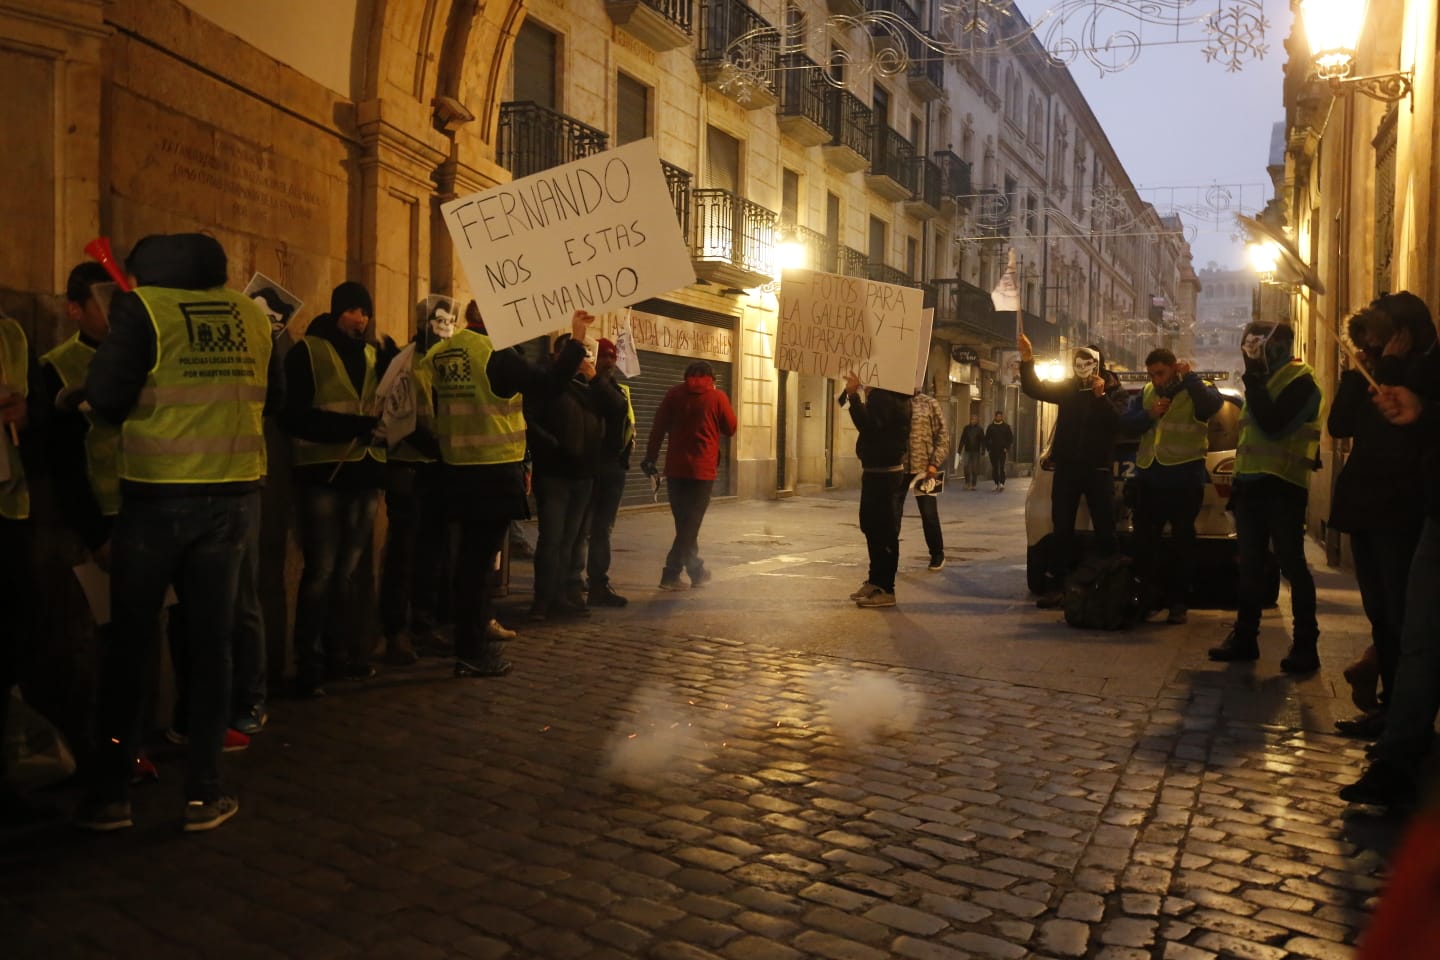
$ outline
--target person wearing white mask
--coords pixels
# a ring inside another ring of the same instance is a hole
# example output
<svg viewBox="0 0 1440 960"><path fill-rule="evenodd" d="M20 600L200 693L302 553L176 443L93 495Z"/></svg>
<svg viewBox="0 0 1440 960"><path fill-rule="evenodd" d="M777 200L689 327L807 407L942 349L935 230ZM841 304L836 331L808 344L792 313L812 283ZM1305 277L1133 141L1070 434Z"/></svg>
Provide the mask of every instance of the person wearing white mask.
<svg viewBox="0 0 1440 960"><path fill-rule="evenodd" d="M1101 352L1095 347L1076 348L1072 358L1073 377L1057 382L1042 382L1035 372L1032 344L1023 333L1016 338L1021 358L1021 389L1029 398L1058 405L1058 412L1049 458L1054 465L1052 496L1053 551L1049 559L1049 586L1036 602L1040 608L1058 608L1063 603L1063 585L1071 565L1076 516L1081 498L1085 499L1091 518L1096 550L1105 557L1117 551L1114 523L1113 445L1119 416L1126 395L1118 380L1105 369Z"/></svg>

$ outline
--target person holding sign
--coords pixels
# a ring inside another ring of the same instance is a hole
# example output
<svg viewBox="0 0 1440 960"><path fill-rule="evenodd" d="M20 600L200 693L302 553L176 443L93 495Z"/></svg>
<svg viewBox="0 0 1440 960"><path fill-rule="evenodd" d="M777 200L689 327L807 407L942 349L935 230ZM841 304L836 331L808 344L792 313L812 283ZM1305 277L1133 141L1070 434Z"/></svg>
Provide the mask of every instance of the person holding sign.
<svg viewBox="0 0 1440 960"><path fill-rule="evenodd" d="M628 600L614 590L609 578L611 559L611 538L622 498L635 440L635 417L628 386L615 378L619 360L619 348L615 342L601 337L597 347L596 375L591 382L592 389L601 395L605 419L603 443L597 465L589 512L571 559L571 575L574 580L583 572L588 582L587 602L589 606L624 607Z"/></svg>
<svg viewBox="0 0 1440 960"><path fill-rule="evenodd" d="M900 525L908 484L906 467L913 417L911 396L879 388L862 388L858 376L852 371L846 375L844 388L837 401L842 407L848 406L850 417L858 432L855 449L862 466L862 479L859 518L860 527L866 538L869 561L868 578L850 597L860 608L892 607L896 605L895 580L898 565Z"/></svg>
<svg viewBox="0 0 1440 960"><path fill-rule="evenodd" d="M346 281L332 290L330 312L316 317L284 361L286 396L282 424L293 439L296 506L304 565L297 595L293 637L296 660L296 693L302 697L320 696L326 680L364 680L374 675L374 667L353 657L345 645L345 624L355 622L354 576L371 535L386 463L385 439L377 434L378 419L377 387L389 358L365 340L373 308L369 292L358 282Z"/></svg>
<svg viewBox="0 0 1440 960"><path fill-rule="evenodd" d="M1048 609L1059 607L1063 601L1062 587L1069 570L1078 507L1082 496L1088 506L1097 550L1102 557L1115 554L1113 459L1114 435L1125 393L1117 378L1106 370L1100 350L1081 346L1073 353L1073 377L1059 382L1042 382L1035 373L1032 342L1022 333L1016 338L1021 360L1021 386L1024 393L1034 399L1058 405L1058 412L1049 457L1055 465L1051 506L1054 542L1050 559L1051 588L1038 599L1037 606Z"/></svg>
<svg viewBox="0 0 1440 960"><path fill-rule="evenodd" d="M1119 421L1122 433L1140 438L1135 460L1134 557L1140 584L1140 610L1142 618L1168 606L1168 624L1184 624L1187 620L1187 594L1193 578L1196 535L1195 526L1209 478L1204 466L1208 448L1208 422L1220 409L1223 402L1216 387L1193 372L1187 362L1177 360L1170 350L1158 347L1145 358L1149 382L1133 399ZM1171 547L1162 560L1160 540L1167 523L1172 533Z"/></svg>
<svg viewBox="0 0 1440 960"><path fill-rule="evenodd" d="M579 310L572 315L571 338L548 369L528 363L514 348L494 349L477 304L472 300L465 309L466 326L419 360L420 374L432 387L422 398L420 416L437 438L442 465L441 486L461 528L455 595L455 677L496 677L506 675L513 667L502 655L500 637L490 634L492 600L486 581L495 567L512 520L529 518L524 466L526 425L520 397L527 392L552 394L563 389L585 359L582 342L594 316Z"/></svg>
<svg viewBox="0 0 1440 960"><path fill-rule="evenodd" d="M683 567L693 587L705 584L711 576L698 552L698 534L709 504L717 472L722 438L734 435L738 424L728 396L715 387L713 368L707 361L697 360L686 368L684 382L668 390L654 416L641 471L651 478L658 476L656 462L662 442L669 438L664 472L668 497L675 527L675 536L665 562L659 588L671 591L687 589L679 577Z"/></svg>

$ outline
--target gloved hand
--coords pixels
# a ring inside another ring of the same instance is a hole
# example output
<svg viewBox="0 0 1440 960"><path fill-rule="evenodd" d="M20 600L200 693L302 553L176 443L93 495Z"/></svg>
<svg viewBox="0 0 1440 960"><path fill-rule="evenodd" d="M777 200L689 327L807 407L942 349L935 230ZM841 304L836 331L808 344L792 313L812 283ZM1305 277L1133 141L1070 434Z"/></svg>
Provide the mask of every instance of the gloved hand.
<svg viewBox="0 0 1440 960"><path fill-rule="evenodd" d="M655 477L659 475L659 471L654 461L648 460L643 460L640 465L642 472L648 477Z"/></svg>

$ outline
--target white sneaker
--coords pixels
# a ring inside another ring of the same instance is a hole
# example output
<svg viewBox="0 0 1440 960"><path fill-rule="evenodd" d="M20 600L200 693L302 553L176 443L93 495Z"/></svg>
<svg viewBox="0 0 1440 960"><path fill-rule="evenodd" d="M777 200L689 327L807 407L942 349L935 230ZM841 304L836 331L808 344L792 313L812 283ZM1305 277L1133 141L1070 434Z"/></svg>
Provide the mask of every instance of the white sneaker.
<svg viewBox="0 0 1440 960"><path fill-rule="evenodd" d="M494 641L515 639L518 635L517 632L507 628L500 624L497 619L492 618L487 625L486 630L486 639Z"/></svg>

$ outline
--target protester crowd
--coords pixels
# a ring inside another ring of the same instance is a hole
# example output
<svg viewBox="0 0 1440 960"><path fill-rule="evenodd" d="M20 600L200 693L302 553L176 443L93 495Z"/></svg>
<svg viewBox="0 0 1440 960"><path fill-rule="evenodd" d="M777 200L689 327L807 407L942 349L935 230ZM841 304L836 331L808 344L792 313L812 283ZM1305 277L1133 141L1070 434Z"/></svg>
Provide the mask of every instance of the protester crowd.
<svg viewBox="0 0 1440 960"><path fill-rule="evenodd" d="M357 580L383 494L388 521L378 596L386 664L407 665L423 654L453 657L455 677L501 677L512 669L502 646L516 632L497 621L488 582L513 523L537 513L533 621L590 616L592 608L627 604L609 578L612 534L638 436L628 387L615 376L619 350L606 338L586 353L593 318L580 310L538 361L492 343L478 305L423 315L409 345L374 338L372 297L361 283L342 282L299 340L281 355L288 316L275 299L228 290L226 253L209 235L147 236L132 249L107 306L97 294L113 275L90 260L72 270L64 297L76 334L38 358L15 321L0 318L0 418L9 436L0 473L0 550L29 553L27 461L44 456L63 520L111 582L109 618L97 617L101 651L94 736L75 825L100 832L131 827L130 785L153 771L141 749L164 631L176 681L176 708L165 737L186 747L184 830L211 830L238 812L238 800L222 783L220 754L245 748L268 722L266 645L259 586L260 492L268 475L265 423L278 424L292 443L294 505L303 563L294 613L295 696L322 697L328 684L369 679L376 669L349 641L358 634ZM1365 713L1339 725L1341 734L1377 739L1373 763L1342 798L1399 807L1414 801L1440 703L1440 658L1432 577L1440 560L1440 355L1429 311L1416 296L1386 295L1351 319L1352 361L1327 414L1331 435L1354 443L1337 483L1332 526L1348 533L1375 648L1345 672ZM1094 553L1117 557L1113 447L1118 437L1135 439L1133 565L1140 618L1186 623L1211 419L1222 406L1217 389L1164 348L1146 357L1147 385L1129 398L1096 348L1077 349L1070 379L1039 381L1029 340L1019 336L1021 389L1058 409L1051 456L1054 544L1038 606L1058 608L1075 588L1076 514L1082 498L1089 509ZM1291 587L1292 643L1280 666L1293 675L1318 670L1315 588L1302 548L1309 479L1317 465L1324 396L1288 325L1254 322L1243 331L1244 399L1231 499L1240 567L1238 608L1231 632L1209 655L1223 663L1259 659L1263 569L1272 553ZM946 565L937 501L951 442L935 398L865 386L851 373L838 398L856 428L868 576L850 598L861 608L895 607L902 506L914 491L932 572ZM663 591L700 587L712 578L698 545L725 438L736 432L736 414L707 363L696 360L658 406L639 468L666 488L676 533L658 580ZM975 489L985 452L999 493L1013 434L999 413L984 431L975 416L957 438L965 489ZM0 654L0 691L14 686L29 600L20 577L0 578L11 626ZM415 401L407 427L381 413L401 372ZM22 797L3 796L6 821L29 814ZM454 641L436 628L448 592Z"/></svg>

